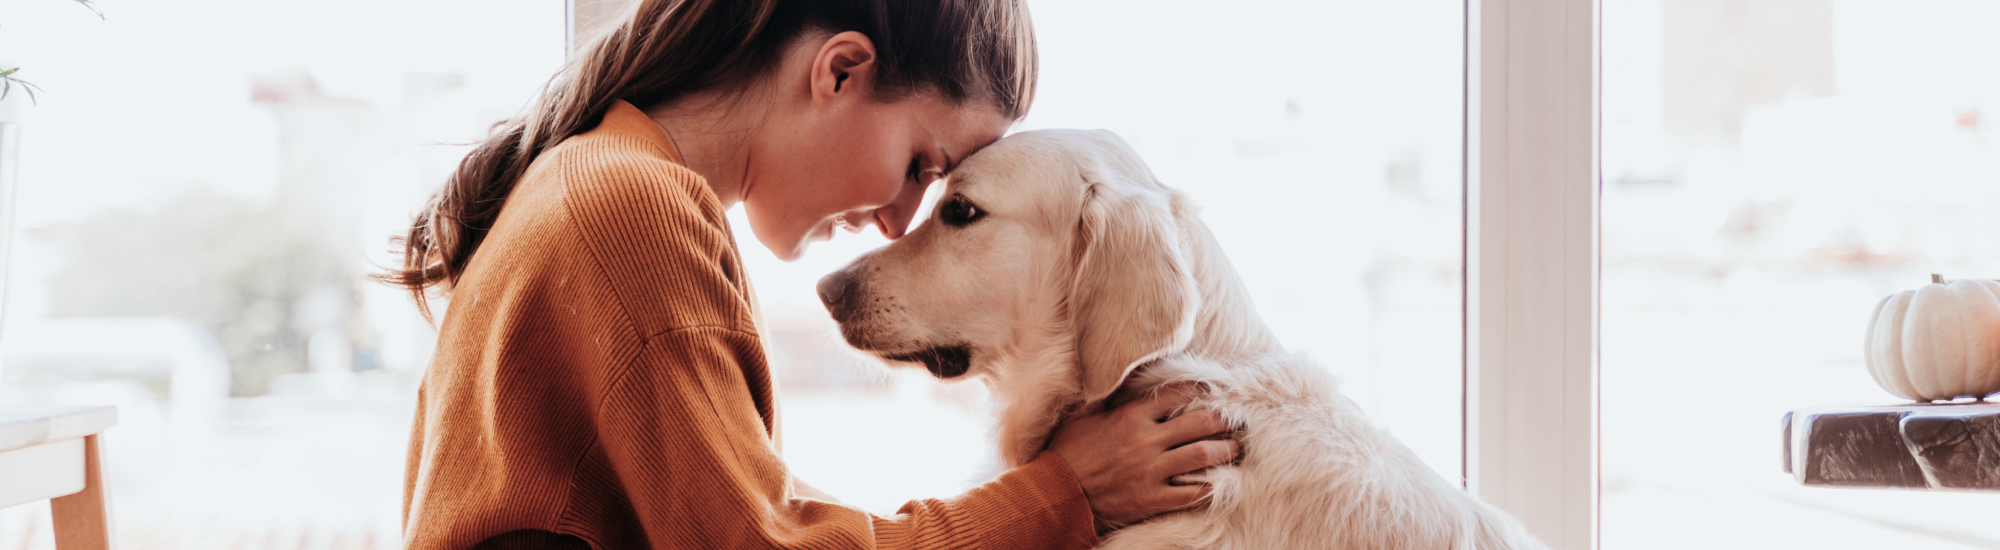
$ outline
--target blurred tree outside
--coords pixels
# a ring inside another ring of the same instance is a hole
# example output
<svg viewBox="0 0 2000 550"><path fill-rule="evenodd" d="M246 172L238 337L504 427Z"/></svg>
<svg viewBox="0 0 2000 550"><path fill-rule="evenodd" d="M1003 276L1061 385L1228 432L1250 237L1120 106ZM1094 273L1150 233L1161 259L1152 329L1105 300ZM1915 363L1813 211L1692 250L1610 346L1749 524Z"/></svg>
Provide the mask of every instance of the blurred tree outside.
<svg viewBox="0 0 2000 550"><path fill-rule="evenodd" d="M148 211L111 210L88 218L34 230L29 235L71 252L50 282L50 317L172 316L187 319L211 330L222 346L231 364L233 397L266 395L275 376L308 371L309 343L315 334L333 330L350 342L360 333L355 264L278 209L196 186L190 188Z"/></svg>

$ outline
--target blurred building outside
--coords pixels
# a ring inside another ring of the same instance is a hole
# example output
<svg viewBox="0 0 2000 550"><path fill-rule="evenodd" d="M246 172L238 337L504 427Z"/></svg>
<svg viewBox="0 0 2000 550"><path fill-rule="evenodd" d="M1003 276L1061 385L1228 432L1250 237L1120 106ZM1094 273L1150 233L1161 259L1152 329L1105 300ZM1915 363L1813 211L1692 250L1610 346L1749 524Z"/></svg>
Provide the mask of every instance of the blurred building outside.
<svg viewBox="0 0 2000 550"><path fill-rule="evenodd" d="M0 102L0 117L21 122L25 131L19 217L0 347L0 404L116 404L121 423L106 434L108 475L122 548L399 548L402 473L415 390L435 337L405 294L361 277L395 261L387 243L488 125L516 109L561 61L563 3L537 0L368 0L331 4L223 0L165 5L99 0L103 21L66 1L0 5L0 47L44 88L33 106L19 92ZM52 548L46 503L0 509L0 550Z"/></svg>
<svg viewBox="0 0 2000 550"><path fill-rule="evenodd" d="M151 209L115 210L23 232L24 241L59 247L63 261L47 284L50 316L38 319L9 312L0 399L9 403L108 403L120 406L121 423L108 441L121 542L140 547L210 548L221 547L390 548L399 544L400 461L415 393L435 335L404 294L364 279L378 265L388 265L388 235L454 164L461 150L432 147L442 138L475 135L485 126L457 92L463 75L427 73L407 75L407 95L387 109L366 101L328 96L308 72L253 74L245 95L274 122L279 171L272 201L248 200L190 183ZM0 538L0 548L29 547L47 532L43 518L0 517Z"/></svg>

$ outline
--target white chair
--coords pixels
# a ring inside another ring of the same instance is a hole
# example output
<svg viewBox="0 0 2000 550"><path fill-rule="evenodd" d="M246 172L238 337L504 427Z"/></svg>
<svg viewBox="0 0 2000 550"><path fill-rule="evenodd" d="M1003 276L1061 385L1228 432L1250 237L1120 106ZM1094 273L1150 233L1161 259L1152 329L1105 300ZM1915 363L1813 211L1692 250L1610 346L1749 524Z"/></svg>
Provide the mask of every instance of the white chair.
<svg viewBox="0 0 2000 550"><path fill-rule="evenodd" d="M113 546L113 532L108 493L104 485L100 433L116 424L116 408L99 407L0 408L0 509L50 498L57 550L110 550Z"/></svg>

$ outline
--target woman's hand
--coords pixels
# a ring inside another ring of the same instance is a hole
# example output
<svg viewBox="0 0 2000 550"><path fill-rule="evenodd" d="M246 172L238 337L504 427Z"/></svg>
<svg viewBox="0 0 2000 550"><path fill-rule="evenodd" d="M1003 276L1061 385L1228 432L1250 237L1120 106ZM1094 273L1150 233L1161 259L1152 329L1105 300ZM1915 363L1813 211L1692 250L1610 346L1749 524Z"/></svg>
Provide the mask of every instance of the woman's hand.
<svg viewBox="0 0 2000 550"><path fill-rule="evenodd" d="M1162 422L1163 417L1190 402L1198 393L1191 385L1176 385L1108 411L1093 411L1066 419L1053 436L1049 449L1065 460L1083 487L1101 530L1134 523L1162 513L1194 507L1206 502L1210 489L1206 484L1177 486L1169 483L1171 477L1234 461L1242 451L1238 442L1228 439L1207 439L1229 431L1226 422L1212 411L1198 410Z"/></svg>

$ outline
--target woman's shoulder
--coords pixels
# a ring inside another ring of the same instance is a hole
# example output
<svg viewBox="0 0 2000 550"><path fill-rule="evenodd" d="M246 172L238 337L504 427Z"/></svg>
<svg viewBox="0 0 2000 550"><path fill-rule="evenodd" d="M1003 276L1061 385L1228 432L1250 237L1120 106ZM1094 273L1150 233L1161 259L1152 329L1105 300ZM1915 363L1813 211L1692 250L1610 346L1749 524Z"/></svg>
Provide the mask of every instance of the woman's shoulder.
<svg viewBox="0 0 2000 550"><path fill-rule="evenodd" d="M545 153L526 179L559 179L571 201L588 206L605 206L617 211L628 206L643 206L657 211L663 209L704 218L721 228L723 209L704 179L680 163L670 141L660 127L641 111L624 101L617 101L595 128L566 139Z"/></svg>
<svg viewBox="0 0 2000 550"><path fill-rule="evenodd" d="M584 246L646 335L695 325L751 329L741 265L723 208L703 178L674 161L646 138L618 132L602 132L602 128L569 138L543 155L523 180L523 186L554 186L563 213L581 237Z"/></svg>
<svg viewBox="0 0 2000 550"><path fill-rule="evenodd" d="M556 180L575 213L618 212L641 208L654 216L695 216L712 222L720 228L724 212L705 179L638 140L623 135L587 133L569 138L545 154L525 180ZM621 215L604 221L621 222L647 221Z"/></svg>
<svg viewBox="0 0 2000 550"><path fill-rule="evenodd" d="M652 224L666 218L694 218L720 229L724 228L723 209L703 178L679 163L665 132L640 110L625 102L617 101L594 128L565 139L541 155L523 178L523 185L558 185L566 206L580 222L595 225Z"/></svg>

